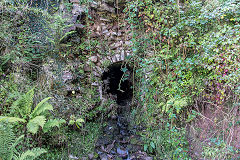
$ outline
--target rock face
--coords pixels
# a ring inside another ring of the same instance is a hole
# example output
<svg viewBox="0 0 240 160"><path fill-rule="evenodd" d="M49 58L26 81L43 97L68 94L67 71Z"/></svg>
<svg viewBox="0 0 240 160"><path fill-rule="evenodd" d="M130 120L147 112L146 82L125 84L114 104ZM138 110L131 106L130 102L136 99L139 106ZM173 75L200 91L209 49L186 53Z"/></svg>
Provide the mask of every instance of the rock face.
<svg viewBox="0 0 240 160"><path fill-rule="evenodd" d="M106 53L111 56L104 57L100 54L96 55L93 55L88 59L92 62L96 63L100 60L99 66L103 65L101 60L106 58L113 63L124 60L125 56L129 55L130 51L128 48L131 44L130 37L131 39L131 34L129 34L130 30L130 25L122 25L127 22L124 22L121 18L121 14L117 13L118 7L123 6L127 2L124 0L96 0L89 3L90 9L86 14L86 5L81 5L79 0L69 0L72 4L72 19L71 23L72 23L71 27L67 28L66 31L67 32L78 30L90 29L91 34L89 35L91 39L100 41L100 43L97 47L102 53ZM83 25L85 23L83 19L80 18L87 14L92 17L91 19L94 23L89 26ZM107 53L111 51L113 53ZM118 20L116 19L118 16Z"/></svg>
<svg viewBox="0 0 240 160"><path fill-rule="evenodd" d="M77 72L75 67L78 67L80 64L78 61L72 62L66 65L66 64L60 62L53 59L50 59L47 61L51 63L48 63L43 65L42 70L44 77L40 79L45 82L45 84L51 88L64 90L63 95L66 90L66 92L71 91L75 91L79 90L78 82L82 79L85 78L83 75ZM71 70L69 66L73 67L72 68Z"/></svg>
<svg viewBox="0 0 240 160"><path fill-rule="evenodd" d="M65 15L65 18L69 19L68 23L69 27L65 29L65 32L68 33L71 38L67 37L60 42L66 44L70 40L73 42L80 42L80 45L84 44L85 46L81 48L80 54L86 55L87 59L83 62L82 66L82 72L90 78L91 78L90 86L95 87L99 94L101 100L105 98L104 95L102 79L101 80L102 75L111 64L120 62L123 63L128 60L132 52L130 48L132 44L130 40L132 37L130 26L125 21L121 12L121 8L123 8L127 0L99 0L91 1L88 6L80 4L80 0L69 0L72 4L71 12L70 13L66 11L66 6L62 5L62 9ZM68 91L76 91L76 85L74 84L77 80L78 75L74 75L70 68L64 68L56 74L57 73L51 70L56 67L46 66L43 70L47 73L48 80L55 84L55 81L59 81L64 88ZM86 34L85 35L75 34L76 33L71 31L81 32Z"/></svg>

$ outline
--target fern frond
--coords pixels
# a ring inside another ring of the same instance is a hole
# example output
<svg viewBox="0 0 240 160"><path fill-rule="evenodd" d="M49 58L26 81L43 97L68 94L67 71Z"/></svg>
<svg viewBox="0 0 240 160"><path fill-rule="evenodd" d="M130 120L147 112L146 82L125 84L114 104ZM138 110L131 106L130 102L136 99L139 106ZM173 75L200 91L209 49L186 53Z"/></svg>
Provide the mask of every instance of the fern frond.
<svg viewBox="0 0 240 160"><path fill-rule="evenodd" d="M25 135L20 135L22 136L18 137L12 145L11 148L12 150L23 140L24 136Z"/></svg>
<svg viewBox="0 0 240 160"><path fill-rule="evenodd" d="M16 138L12 130L12 126L10 124L6 124L8 123L2 121L0 124L0 159L5 160L12 160L13 154L13 149L12 151L11 147L14 143Z"/></svg>
<svg viewBox="0 0 240 160"><path fill-rule="evenodd" d="M37 133L37 132L39 128L40 125L43 129L43 127L46 122L46 118L43 116L38 116L32 119L28 122L27 127L28 131L34 134Z"/></svg>
<svg viewBox="0 0 240 160"><path fill-rule="evenodd" d="M26 100L25 107L25 111L28 113L26 114L30 114L30 113L32 109L34 94L34 88L33 88L25 94L25 97L27 101Z"/></svg>
<svg viewBox="0 0 240 160"><path fill-rule="evenodd" d="M49 97L44 99L39 103L37 105L32 112L30 116L30 118L32 118L39 115L43 112L47 110L53 110L53 106L51 104L47 103L48 100L52 98L53 97Z"/></svg>
<svg viewBox="0 0 240 160"><path fill-rule="evenodd" d="M46 150L39 148L34 148L23 153L22 154L17 151L16 146L21 142L24 137L24 135L21 136L16 139L16 137L12 130L12 126L10 124L3 121L1 121L0 124L0 160L32 160L36 158L42 154L47 152Z"/></svg>
<svg viewBox="0 0 240 160"><path fill-rule="evenodd" d="M40 156L42 154L48 152L44 149L38 148L33 148L32 150L28 150L22 154L21 155L19 159L20 160L33 160Z"/></svg>
<svg viewBox="0 0 240 160"><path fill-rule="evenodd" d="M32 89L25 94L21 96L15 101L11 107L11 114L17 115L15 114L17 114L22 117L25 117L30 114L32 105L33 104L34 88Z"/></svg>
<svg viewBox="0 0 240 160"><path fill-rule="evenodd" d="M24 122L25 124L26 120L16 117L10 117L4 116L0 116L0 122L3 121L12 122L10 123L19 122Z"/></svg>
<svg viewBox="0 0 240 160"><path fill-rule="evenodd" d="M49 131L51 128L56 127L60 128L61 125L67 122L63 119L51 119L47 121L43 128L43 132L45 133Z"/></svg>
<svg viewBox="0 0 240 160"><path fill-rule="evenodd" d="M20 143L21 143L24 137L24 135L23 135L19 137L15 140L15 141L10 148L11 152L11 157L13 157L9 159L11 160L14 159L18 159L17 156L21 154L17 151L16 146Z"/></svg>

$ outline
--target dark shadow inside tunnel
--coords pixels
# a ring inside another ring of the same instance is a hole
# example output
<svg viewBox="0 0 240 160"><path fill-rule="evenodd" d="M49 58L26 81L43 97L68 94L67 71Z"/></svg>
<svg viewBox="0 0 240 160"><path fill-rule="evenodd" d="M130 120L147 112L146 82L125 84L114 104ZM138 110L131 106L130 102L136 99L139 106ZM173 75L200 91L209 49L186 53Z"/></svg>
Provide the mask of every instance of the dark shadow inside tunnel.
<svg viewBox="0 0 240 160"><path fill-rule="evenodd" d="M103 85L103 89L104 93L116 100L117 104L122 105L126 105L128 101L131 101L133 94L132 84L131 80L131 76L132 72L130 67L124 67L121 62L120 62L112 64L108 67L107 71L104 72L102 76Z"/></svg>

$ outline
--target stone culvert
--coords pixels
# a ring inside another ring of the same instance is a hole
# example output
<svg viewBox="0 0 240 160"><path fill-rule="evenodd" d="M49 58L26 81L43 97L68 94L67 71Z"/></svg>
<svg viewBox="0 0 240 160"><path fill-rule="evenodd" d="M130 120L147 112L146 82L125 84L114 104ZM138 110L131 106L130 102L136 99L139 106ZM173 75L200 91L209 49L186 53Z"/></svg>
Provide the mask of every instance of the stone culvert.
<svg viewBox="0 0 240 160"><path fill-rule="evenodd" d="M115 97L118 103L122 103L122 99L128 99L132 97L131 77L131 69L128 67L126 67L127 61L131 53L130 49L129 49L132 44L130 40L132 37L130 26L124 20L124 16L122 12L126 1L121 0L117 1L111 0L94 1L89 3L89 9L88 13L85 12L86 4L82 5L78 0L70 0L73 5L72 10L72 21L73 25L66 31L79 30L77 29L90 30L91 35L88 35L91 41L98 42L94 49L95 51L90 54L87 61L84 66L84 72L91 72L93 75L95 80L91 85L98 87L99 95L102 100L105 95ZM127 79L120 84L120 88L117 87L124 73L120 68L128 68L126 73L124 75L128 75ZM93 18L90 20L94 22L87 26L86 19L86 14L88 14ZM123 90L120 90L122 86ZM106 88L110 87L110 89Z"/></svg>

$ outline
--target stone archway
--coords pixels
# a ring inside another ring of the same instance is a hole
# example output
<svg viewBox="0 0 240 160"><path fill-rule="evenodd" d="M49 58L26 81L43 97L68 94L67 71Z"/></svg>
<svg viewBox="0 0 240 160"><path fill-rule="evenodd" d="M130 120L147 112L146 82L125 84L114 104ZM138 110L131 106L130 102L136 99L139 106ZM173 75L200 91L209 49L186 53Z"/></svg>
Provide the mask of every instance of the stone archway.
<svg viewBox="0 0 240 160"><path fill-rule="evenodd" d="M107 67L106 71L104 71L101 78L102 78L103 84L103 95L109 96L113 99L116 100L117 104L122 105L127 105L125 104L129 101L131 101L133 95L132 82L132 72L130 67L123 64L123 62L117 62L112 64Z"/></svg>

